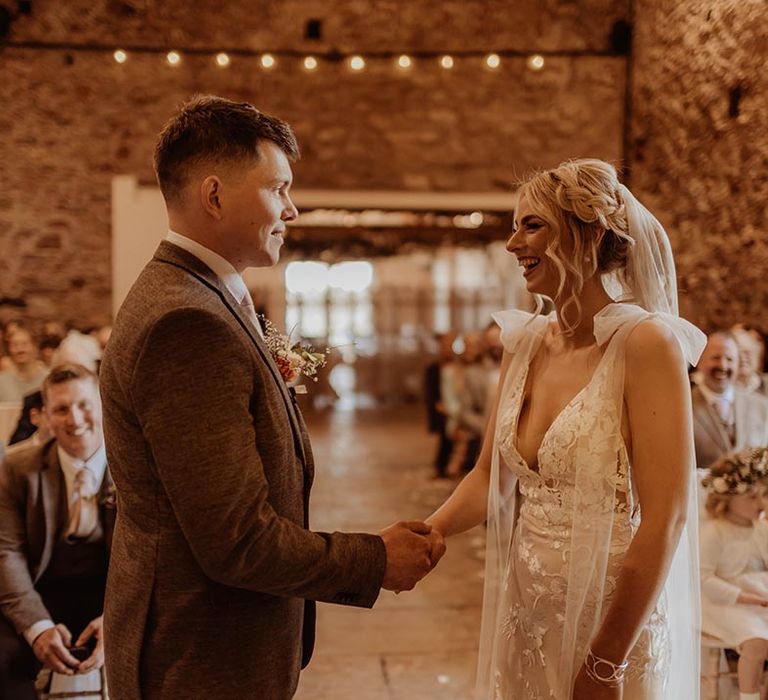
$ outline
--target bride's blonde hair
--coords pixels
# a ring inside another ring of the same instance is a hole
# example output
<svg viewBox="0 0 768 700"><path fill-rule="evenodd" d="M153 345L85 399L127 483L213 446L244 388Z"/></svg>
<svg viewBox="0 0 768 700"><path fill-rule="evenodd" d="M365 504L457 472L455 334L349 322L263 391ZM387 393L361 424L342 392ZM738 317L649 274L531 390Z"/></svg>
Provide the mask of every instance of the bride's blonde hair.
<svg viewBox="0 0 768 700"><path fill-rule="evenodd" d="M596 159L578 159L565 162L553 169L537 172L520 186L520 197L525 196L536 215L546 222L554 234L550 240L547 252L559 273L559 283L555 300L560 302L560 311L566 334L571 334L581 319L581 304L579 299L585 280L597 274L609 273L626 267L632 240L628 230L626 209L616 169L609 163Z"/></svg>

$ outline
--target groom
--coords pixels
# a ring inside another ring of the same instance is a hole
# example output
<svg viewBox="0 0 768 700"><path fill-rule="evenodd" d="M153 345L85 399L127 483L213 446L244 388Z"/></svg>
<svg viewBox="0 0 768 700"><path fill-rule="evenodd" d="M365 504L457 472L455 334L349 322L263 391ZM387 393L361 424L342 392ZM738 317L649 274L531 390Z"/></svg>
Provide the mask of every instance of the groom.
<svg viewBox="0 0 768 700"><path fill-rule="evenodd" d="M294 696L300 668L308 663L313 649L316 600L371 608L381 589L412 589L445 551L440 536L421 522L397 523L378 534L314 533L308 529L308 500L315 467L303 419L265 345L242 274L246 267L276 264L288 222L298 215L289 195L298 147L290 127L246 104L205 96L191 101L165 126L155 150L155 168L172 229L142 273L121 308L100 370L108 457L118 494L119 511L112 548L105 612L106 663L112 700L186 698L283 700Z"/></svg>

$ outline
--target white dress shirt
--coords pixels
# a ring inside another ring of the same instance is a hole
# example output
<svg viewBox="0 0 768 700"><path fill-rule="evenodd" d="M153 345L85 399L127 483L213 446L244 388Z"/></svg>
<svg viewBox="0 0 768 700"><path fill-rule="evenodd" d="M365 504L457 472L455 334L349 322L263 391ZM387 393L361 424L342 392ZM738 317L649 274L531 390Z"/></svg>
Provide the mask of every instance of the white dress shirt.
<svg viewBox="0 0 768 700"><path fill-rule="evenodd" d="M730 426L734 424L735 418L733 406L735 395L735 391L733 386L728 386L724 392L715 392L707 385L703 378L700 376L694 376L694 380L708 404L713 407L726 425ZM726 416L723 416L723 411L721 407L724 403L728 408Z"/></svg>
<svg viewBox="0 0 768 700"><path fill-rule="evenodd" d="M57 446L57 452L64 479L68 506L72 506L76 473L81 468L86 467L91 471L100 487L106 473L107 461L105 448L103 444L91 457L84 461L74 458L62 449L61 446ZM42 632L55 626L54 622L48 618L36 622L24 631L24 637L31 646L34 641Z"/></svg>
<svg viewBox="0 0 768 700"><path fill-rule="evenodd" d="M240 305L245 306L248 302L253 308L253 303L248 289L242 277L230 262L217 253L209 249L198 242L176 232L169 230L165 240L183 249L197 258L212 270L223 283L230 293ZM263 338L263 332L260 324L256 320L254 324L259 333Z"/></svg>

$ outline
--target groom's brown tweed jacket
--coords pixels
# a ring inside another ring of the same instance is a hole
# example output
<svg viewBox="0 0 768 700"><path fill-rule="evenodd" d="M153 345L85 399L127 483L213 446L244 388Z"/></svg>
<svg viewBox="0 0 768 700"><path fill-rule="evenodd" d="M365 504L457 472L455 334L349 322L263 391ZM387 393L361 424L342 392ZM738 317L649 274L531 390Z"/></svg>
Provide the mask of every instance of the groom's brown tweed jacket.
<svg viewBox="0 0 768 700"><path fill-rule="evenodd" d="M314 600L371 607L378 596L387 560L381 538L365 534L315 533L308 530L308 502L314 467L308 436L300 414L257 332L223 284L201 261L176 246L164 241L133 287L119 312L100 372L108 459L118 493L119 508L112 550L105 613L106 661L111 700L218 700L284 700L295 694L300 667L308 663L314 641Z"/></svg>

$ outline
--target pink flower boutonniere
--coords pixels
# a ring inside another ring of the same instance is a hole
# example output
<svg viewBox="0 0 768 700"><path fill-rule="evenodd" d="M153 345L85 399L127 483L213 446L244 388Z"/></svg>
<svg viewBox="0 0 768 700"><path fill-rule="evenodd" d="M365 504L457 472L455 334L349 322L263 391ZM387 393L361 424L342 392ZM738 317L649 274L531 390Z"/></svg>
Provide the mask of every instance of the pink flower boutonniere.
<svg viewBox="0 0 768 700"><path fill-rule="evenodd" d="M291 342L291 334L287 335L280 332L270 320L262 316L265 326L264 341L285 382L299 393L306 393L306 389L302 386L298 387L294 386L302 375L317 381L317 371L327 364L328 348L323 352L317 352L309 345Z"/></svg>

